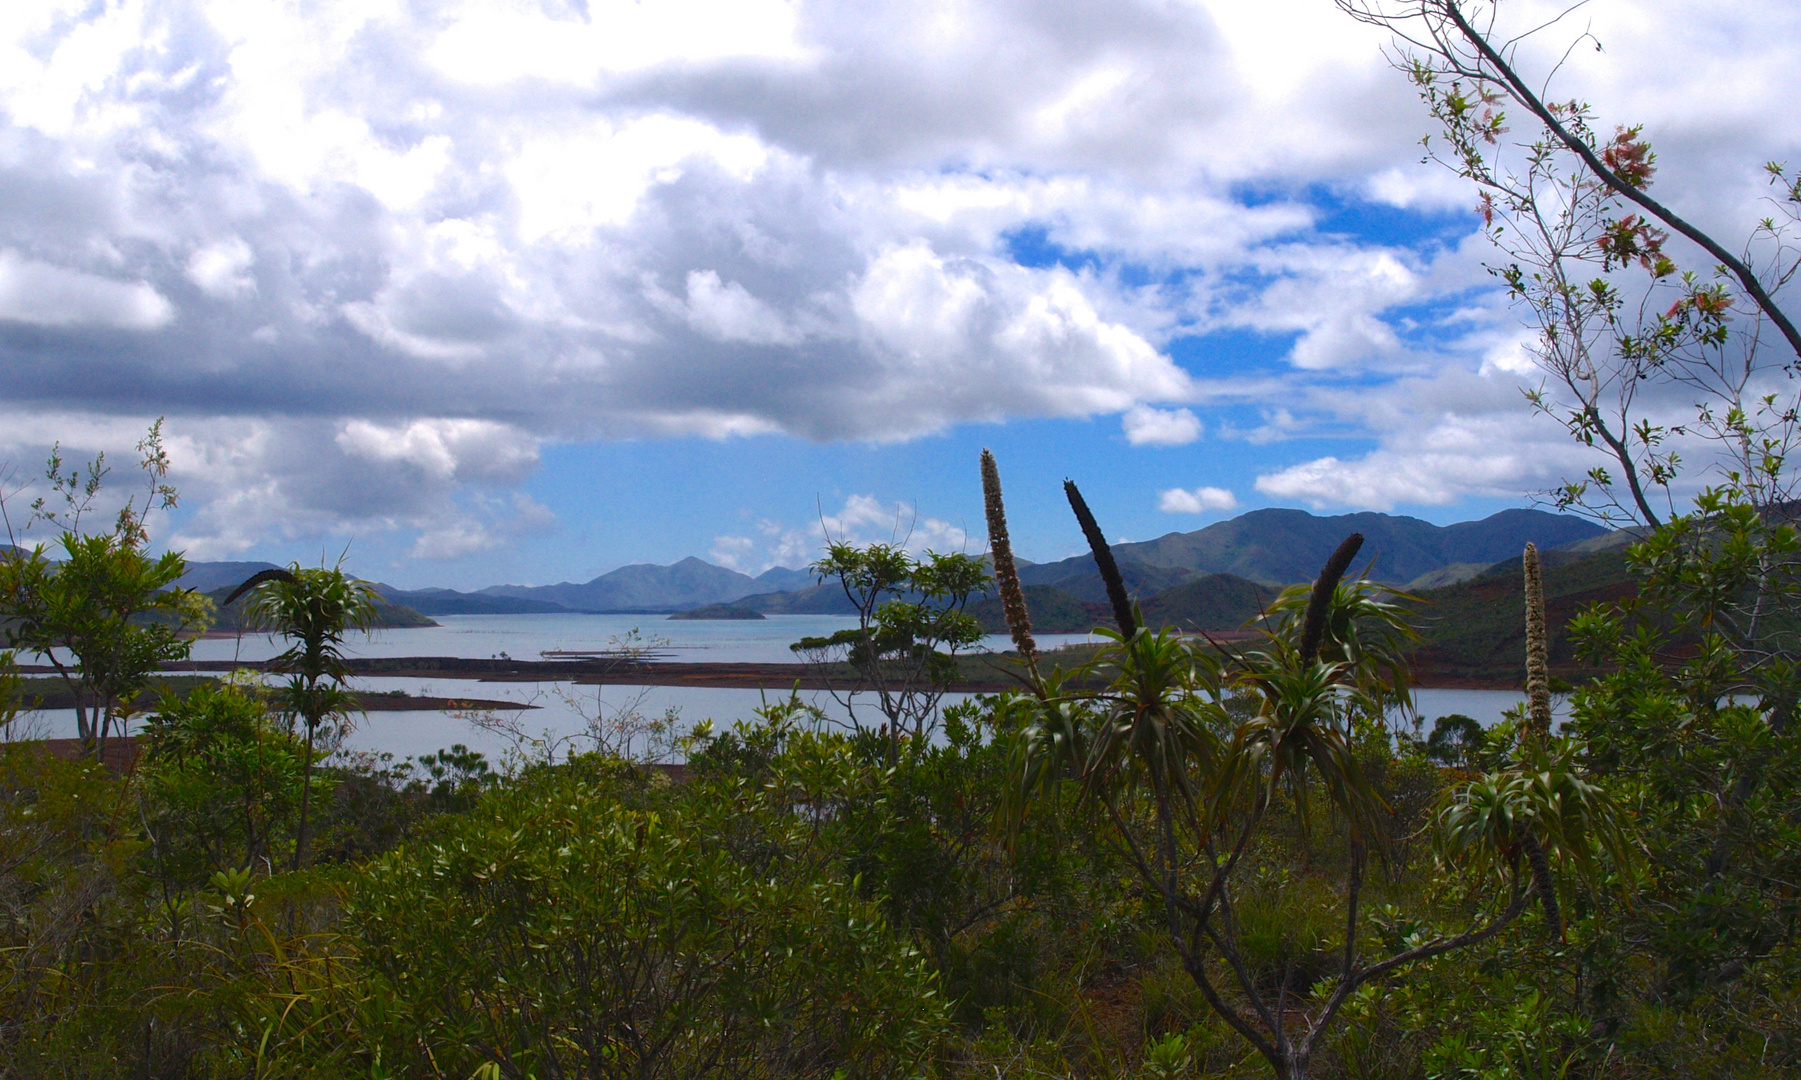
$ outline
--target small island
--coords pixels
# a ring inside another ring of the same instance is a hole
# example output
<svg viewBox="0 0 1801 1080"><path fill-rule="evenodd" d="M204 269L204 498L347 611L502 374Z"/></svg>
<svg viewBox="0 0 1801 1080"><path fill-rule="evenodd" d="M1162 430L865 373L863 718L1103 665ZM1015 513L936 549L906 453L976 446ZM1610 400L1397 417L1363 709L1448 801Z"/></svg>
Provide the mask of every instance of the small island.
<svg viewBox="0 0 1801 1080"><path fill-rule="evenodd" d="M750 608L728 604L713 604L674 614L667 617L672 620L761 620L767 617L762 613Z"/></svg>

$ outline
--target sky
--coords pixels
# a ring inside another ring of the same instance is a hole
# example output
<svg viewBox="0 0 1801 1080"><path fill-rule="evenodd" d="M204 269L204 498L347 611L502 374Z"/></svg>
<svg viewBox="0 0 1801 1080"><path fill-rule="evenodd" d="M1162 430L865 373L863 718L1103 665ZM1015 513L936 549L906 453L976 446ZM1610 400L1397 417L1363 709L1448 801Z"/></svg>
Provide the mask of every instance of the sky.
<svg viewBox="0 0 1801 1080"><path fill-rule="evenodd" d="M36 0L0 6L0 450L15 518L53 442L73 461L104 450L118 491L129 491L133 443L161 415L181 506L152 520L157 542L201 559L335 560L402 587L581 581L623 564L698 556L751 573L814 558L823 535L977 552L984 543L977 454L998 455L1017 552L1038 561L1083 549L1059 486L1074 478L1110 536L1141 541L1267 506L1404 513L1447 524L1514 506L1592 464L1555 423L1531 415L1520 391L1537 383L1524 324L1493 285L1472 189L1420 155L1430 118L1383 52L1388 39L1321 0L807 1ZM1737 238L1762 215L1764 161L1801 158L1801 6L1771 3L1595 0L1522 45L1521 68L1594 105L1604 123L1641 123L1659 153L1658 195L1705 226ZM1509 1L1502 23L1532 27L1561 9Z"/></svg>

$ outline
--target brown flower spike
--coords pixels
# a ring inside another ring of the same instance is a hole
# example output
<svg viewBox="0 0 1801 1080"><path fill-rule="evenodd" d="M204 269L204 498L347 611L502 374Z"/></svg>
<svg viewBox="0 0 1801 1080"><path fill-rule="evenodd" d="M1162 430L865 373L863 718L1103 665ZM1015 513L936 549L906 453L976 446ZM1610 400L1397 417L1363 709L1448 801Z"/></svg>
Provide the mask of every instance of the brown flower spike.
<svg viewBox="0 0 1801 1080"><path fill-rule="evenodd" d="M1299 649L1303 663L1312 663L1317 657L1324 640L1326 623L1337 586L1364 541L1362 533L1352 533L1333 552L1313 586L1303 622L1303 631Z"/></svg>
<svg viewBox="0 0 1801 1080"><path fill-rule="evenodd" d="M1035 669L1036 644L1032 636L1028 612L1010 545L997 464L991 452L985 448L981 455L981 472L992 561L1006 620L1017 648L1027 665Z"/></svg>
<svg viewBox="0 0 1801 1080"><path fill-rule="evenodd" d="M1121 634L1128 640L1135 635L1137 628L1130 601L1114 558L1101 530L1073 481L1066 479L1064 487L1073 511L1090 545L1093 556L1107 592Z"/></svg>

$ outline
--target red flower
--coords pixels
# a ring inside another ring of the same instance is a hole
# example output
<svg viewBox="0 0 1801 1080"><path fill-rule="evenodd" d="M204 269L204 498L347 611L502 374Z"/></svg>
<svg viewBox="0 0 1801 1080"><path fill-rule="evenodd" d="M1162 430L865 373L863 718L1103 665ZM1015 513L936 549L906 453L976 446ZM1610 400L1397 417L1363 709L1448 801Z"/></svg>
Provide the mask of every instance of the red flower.
<svg viewBox="0 0 1801 1080"><path fill-rule="evenodd" d="M1622 180L1635 187L1643 187L1647 185L1655 171L1655 156L1651 151L1648 143L1638 138L1643 126L1636 126L1629 129L1624 127L1617 128L1612 142L1604 148L1601 155L1604 164Z"/></svg>

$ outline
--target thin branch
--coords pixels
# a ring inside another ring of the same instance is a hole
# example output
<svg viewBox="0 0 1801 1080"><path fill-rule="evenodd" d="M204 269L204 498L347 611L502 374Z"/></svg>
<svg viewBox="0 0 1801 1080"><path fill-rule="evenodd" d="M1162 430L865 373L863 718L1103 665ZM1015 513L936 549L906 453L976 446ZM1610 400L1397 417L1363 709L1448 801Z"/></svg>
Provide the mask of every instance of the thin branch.
<svg viewBox="0 0 1801 1080"><path fill-rule="evenodd" d="M1457 0L1438 0L1439 8L1483 59L1494 67L1514 98L1531 111L1565 147L1578 156L1593 175L1622 197L1628 199L1698 245L1734 275L1766 316L1776 325L1801 361L1801 334L1766 290L1752 268L1716 241L1634 185L1625 181L1603 162L1586 142L1572 133L1524 82L1507 60L1466 19Z"/></svg>

